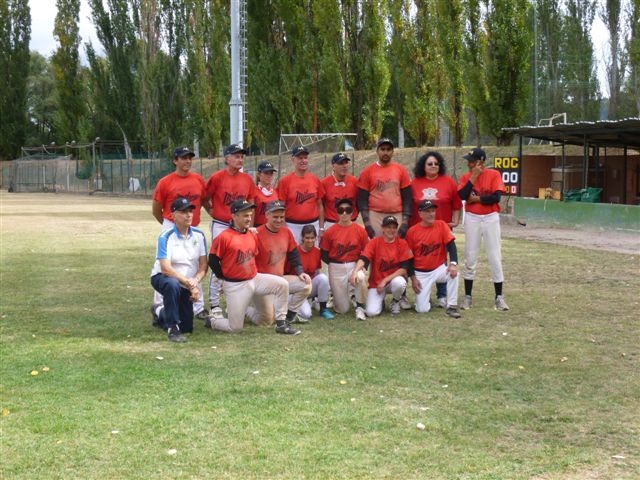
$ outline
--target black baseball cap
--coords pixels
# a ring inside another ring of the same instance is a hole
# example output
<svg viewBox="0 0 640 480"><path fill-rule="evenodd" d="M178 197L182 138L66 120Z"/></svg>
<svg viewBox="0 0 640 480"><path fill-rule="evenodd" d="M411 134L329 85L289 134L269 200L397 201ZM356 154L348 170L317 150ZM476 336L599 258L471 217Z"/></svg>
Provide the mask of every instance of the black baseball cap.
<svg viewBox="0 0 640 480"><path fill-rule="evenodd" d="M239 144L232 144L227 146L224 150L224 156L226 156L237 153L241 153L246 154L246 150Z"/></svg>
<svg viewBox="0 0 640 480"><path fill-rule="evenodd" d="M394 148L394 144L392 140L390 138L384 137L382 138L380 138L376 143L376 149L385 144L387 144Z"/></svg>
<svg viewBox="0 0 640 480"><path fill-rule="evenodd" d="M271 162L267 161L262 161L258 166L258 172L277 172L278 170L273 166Z"/></svg>
<svg viewBox="0 0 640 480"><path fill-rule="evenodd" d="M195 157L195 153L191 151L188 147L184 146L180 146L175 149L173 155L174 159L177 158L188 156L191 158Z"/></svg>
<svg viewBox="0 0 640 480"><path fill-rule="evenodd" d="M255 208L255 205L251 203L246 200L236 200L231 203L230 208L231 213L233 214L246 210Z"/></svg>
<svg viewBox="0 0 640 480"><path fill-rule="evenodd" d="M340 205L347 204L352 207L353 207L353 201L349 198L340 198L342 199L337 199L335 202L335 206L337 209Z"/></svg>
<svg viewBox="0 0 640 480"><path fill-rule="evenodd" d="M341 153L336 153L332 158L331 164L340 164L345 163L350 161L350 158L343 153L339 152Z"/></svg>
<svg viewBox="0 0 640 480"><path fill-rule="evenodd" d="M303 153L309 154L309 150L304 146L296 146L292 151L292 156L295 157Z"/></svg>
<svg viewBox="0 0 640 480"><path fill-rule="evenodd" d="M423 211L432 208L437 208L437 205L430 200L426 199L424 199L419 203L418 208L419 211Z"/></svg>
<svg viewBox="0 0 640 480"><path fill-rule="evenodd" d="M172 202L171 207L171 212L182 211L189 209L194 209L197 207L191 203L187 198L183 197L178 197Z"/></svg>
<svg viewBox="0 0 640 480"><path fill-rule="evenodd" d="M470 152L463 156L464 159L468 161L472 161L485 160L486 158L486 154L484 150L480 148L473 148Z"/></svg>
<svg viewBox="0 0 640 480"><path fill-rule="evenodd" d="M384 217L382 221L382 226L384 227L394 224L397 226L399 225L398 221L395 216L391 215Z"/></svg>
<svg viewBox="0 0 640 480"><path fill-rule="evenodd" d="M275 201L270 202L266 205L265 212L267 214L272 212L281 210L285 210L285 204L284 202L279 200L275 200Z"/></svg>

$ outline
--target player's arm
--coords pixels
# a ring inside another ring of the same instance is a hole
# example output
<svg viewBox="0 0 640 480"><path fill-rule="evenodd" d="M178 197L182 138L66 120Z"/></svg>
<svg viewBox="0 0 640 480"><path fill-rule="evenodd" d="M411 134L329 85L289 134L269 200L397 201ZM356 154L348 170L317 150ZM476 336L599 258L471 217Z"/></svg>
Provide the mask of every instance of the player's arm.
<svg viewBox="0 0 640 480"><path fill-rule="evenodd" d="M412 287L412 288L416 294L420 293L422 289L422 285L418 278L416 277L415 272L414 262L413 257L410 261L409 267L407 273L407 274L411 281Z"/></svg>
<svg viewBox="0 0 640 480"><path fill-rule="evenodd" d="M356 202L359 210L362 217L363 223L368 236L371 239L375 237L375 232L372 227L370 222L369 215L369 192L359 187L358 190Z"/></svg>
<svg viewBox="0 0 640 480"><path fill-rule="evenodd" d="M217 278L224 279L220 258L216 254L210 253L208 257L208 264L214 274Z"/></svg>
<svg viewBox="0 0 640 480"><path fill-rule="evenodd" d="M330 259L328 251L324 249L321 249L321 259L324 263L328 264L330 263Z"/></svg>
<svg viewBox="0 0 640 480"><path fill-rule="evenodd" d="M463 187L458 190L458 193L459 197L463 200L468 200L469 196L470 196L473 189L473 183L469 180Z"/></svg>
<svg viewBox="0 0 640 480"><path fill-rule="evenodd" d="M163 210L163 206L162 203L156 200L152 200L152 213L155 219L161 224L163 224L164 219L162 214Z"/></svg>
<svg viewBox="0 0 640 480"><path fill-rule="evenodd" d="M399 276L406 277L411 267L410 264L412 259L408 259L400 263L398 268L393 272L384 278L381 283L382 283L386 286L395 278Z"/></svg>
<svg viewBox="0 0 640 480"><path fill-rule="evenodd" d="M182 286L186 288L190 288L189 279L183 275L173 268L170 260L166 258L162 259L159 259L161 269L161 273L167 277L176 278Z"/></svg>
<svg viewBox="0 0 640 480"><path fill-rule="evenodd" d="M317 202L317 206L319 218L319 228L320 234L324 232L325 230L324 225L325 221L325 217L323 199L318 197Z"/></svg>
<svg viewBox="0 0 640 480"><path fill-rule="evenodd" d="M484 205L489 205L499 203L501 198L502 192L498 190L499 191L495 191L493 194L487 195L482 195L478 198L480 198L480 203Z"/></svg>
<svg viewBox="0 0 640 480"><path fill-rule="evenodd" d="M450 223L448 225L452 228L453 228L459 225L460 221L461 211L461 209L456 209L458 210L453 210L452 215L452 219Z"/></svg>
<svg viewBox="0 0 640 480"><path fill-rule="evenodd" d="M449 262L448 269L450 275L453 279L457 274L458 268L458 264L457 247L455 243L455 240L451 240L450 242L446 244L446 249L448 253L449 258Z"/></svg>

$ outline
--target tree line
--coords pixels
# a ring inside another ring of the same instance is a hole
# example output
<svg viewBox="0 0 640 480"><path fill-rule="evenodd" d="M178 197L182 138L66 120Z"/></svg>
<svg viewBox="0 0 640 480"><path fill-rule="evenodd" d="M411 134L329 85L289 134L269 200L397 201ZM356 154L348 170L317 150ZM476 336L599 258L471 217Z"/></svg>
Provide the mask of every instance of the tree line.
<svg viewBox="0 0 640 480"><path fill-rule="evenodd" d="M248 0L246 21L248 58L245 144L273 154L281 133L356 132L356 148L368 148L380 134L404 140L405 145L492 143L505 146L514 139L502 127L530 124L564 111L569 122L602 118L613 118L640 115L640 0L273 0L268 2ZM4 88L0 90L1 111L0 158L19 157L21 146L123 138L152 155L164 156L174 144L198 142L202 154L215 155L229 141L230 55L230 1L215 0L88 0L99 46L83 41L78 34L80 0L58 0L51 58L29 51L31 20L28 0L0 0L0 67ZM591 26L598 15L610 33L609 56L605 60L607 85L599 85Z"/></svg>

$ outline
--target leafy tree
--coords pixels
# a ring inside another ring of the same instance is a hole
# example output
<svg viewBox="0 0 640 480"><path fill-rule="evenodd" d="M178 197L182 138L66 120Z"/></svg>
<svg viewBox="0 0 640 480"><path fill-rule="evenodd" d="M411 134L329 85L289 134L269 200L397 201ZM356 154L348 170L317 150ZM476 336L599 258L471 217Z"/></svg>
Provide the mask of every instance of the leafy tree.
<svg viewBox="0 0 640 480"><path fill-rule="evenodd" d="M600 10L600 17L608 29L610 38L609 44L610 48L610 56L606 65L607 78L609 90L609 118L617 118L619 110L625 73L628 59L622 43L624 34L623 34L621 0L606 0L603 9Z"/></svg>
<svg viewBox="0 0 640 480"><path fill-rule="evenodd" d="M52 65L55 77L56 89L56 116L55 120L58 143L63 143L67 141L80 140L79 120L83 117L86 111L83 95L83 87L80 72L79 54L78 50L80 41L78 24L79 20L80 0L56 0L57 10L54 27L54 36L57 40L59 45L52 57Z"/></svg>
<svg viewBox="0 0 640 480"><path fill-rule="evenodd" d="M39 53L32 50L30 60L30 72L27 81L27 107L29 123L25 145L37 145L48 144L55 139L55 128L54 123L57 107L55 92L55 79L51 63Z"/></svg>
<svg viewBox="0 0 640 480"><path fill-rule="evenodd" d="M626 89L629 97L634 105L629 110L630 115L640 116L640 0L632 0L629 9L629 30L630 34L626 46L629 58L629 62L630 70Z"/></svg>
<svg viewBox="0 0 640 480"><path fill-rule="evenodd" d="M12 158L20 153L20 147L24 145L28 123L27 114L27 79L29 74L30 58L29 46L31 31L31 18L28 0L0 0L0 77L3 86L0 90L0 143L0 158Z"/></svg>
<svg viewBox="0 0 640 480"><path fill-rule="evenodd" d="M468 89L469 107L472 113L472 118L475 123L476 143L480 145L483 127L480 121L481 113L486 106L488 96L487 63L488 35L483 27L484 19L480 0L467 0L466 7L466 17L467 21L464 38L466 71L468 72Z"/></svg>

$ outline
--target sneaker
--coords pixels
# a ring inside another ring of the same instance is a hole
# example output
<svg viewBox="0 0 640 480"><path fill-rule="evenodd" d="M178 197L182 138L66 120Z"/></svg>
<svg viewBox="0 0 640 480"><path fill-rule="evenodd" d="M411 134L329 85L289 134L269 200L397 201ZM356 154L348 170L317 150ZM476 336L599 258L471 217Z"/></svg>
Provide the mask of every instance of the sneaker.
<svg viewBox="0 0 640 480"><path fill-rule="evenodd" d="M301 331L294 328L289 325L289 323L285 323L281 325L276 325L275 330L276 333L282 334L293 335L297 335L301 333Z"/></svg>
<svg viewBox="0 0 640 480"><path fill-rule="evenodd" d="M351 295L350 300L353 307L353 308L357 308L358 306L356 300L355 295Z"/></svg>
<svg viewBox="0 0 640 480"><path fill-rule="evenodd" d="M403 294L399 301L400 308L403 310L408 310L412 308L411 304L406 295L406 294L407 293Z"/></svg>
<svg viewBox="0 0 640 480"><path fill-rule="evenodd" d="M472 296L470 295L465 295L464 298L462 305L462 309L465 310L469 310L471 307L472 309Z"/></svg>
<svg viewBox="0 0 640 480"><path fill-rule="evenodd" d="M503 296L502 295L498 295L495 299L495 310L502 311L507 311L510 309L509 308Z"/></svg>
<svg viewBox="0 0 640 480"><path fill-rule="evenodd" d="M293 318L289 323L294 324L304 324L309 323L310 319L304 317L299 315L300 314L296 314Z"/></svg>
<svg viewBox="0 0 640 480"><path fill-rule="evenodd" d="M210 314L208 310L205 308L195 315L193 316L196 318L205 322L209 319Z"/></svg>
<svg viewBox="0 0 640 480"><path fill-rule="evenodd" d="M334 305L333 296L331 293L327 302L327 308L333 308Z"/></svg>
<svg viewBox="0 0 640 480"><path fill-rule="evenodd" d="M401 311L401 302L398 300L393 300L391 304L390 309L392 315L396 315L400 313Z"/></svg>
<svg viewBox="0 0 640 480"><path fill-rule="evenodd" d="M155 327L160 328L163 326L160 324L160 320L157 314L156 315L156 310L157 306L152 304L150 308L150 311L152 315L152 326Z"/></svg>
<svg viewBox="0 0 640 480"><path fill-rule="evenodd" d="M320 307L319 302L317 297L315 297L312 301L311 306L312 310L319 311L320 311Z"/></svg>
<svg viewBox="0 0 640 480"><path fill-rule="evenodd" d="M460 318L461 316L456 306L451 306L446 309L446 315L447 315L453 318Z"/></svg>
<svg viewBox="0 0 640 480"><path fill-rule="evenodd" d="M168 339L169 341L179 343L183 343L187 341L186 337L184 337L180 331L179 327L176 325L174 325L167 330L168 334Z"/></svg>
<svg viewBox="0 0 640 480"><path fill-rule="evenodd" d="M355 311L356 319L362 321L366 321L367 319L366 313L364 308L360 306L355 307Z"/></svg>
<svg viewBox="0 0 640 480"><path fill-rule="evenodd" d="M319 314L322 317L327 320L332 320L336 317L335 316L328 308L321 310Z"/></svg>
<svg viewBox="0 0 640 480"><path fill-rule="evenodd" d="M436 306L438 308L446 308L447 304L446 301L447 303L446 297L441 297L437 299Z"/></svg>

